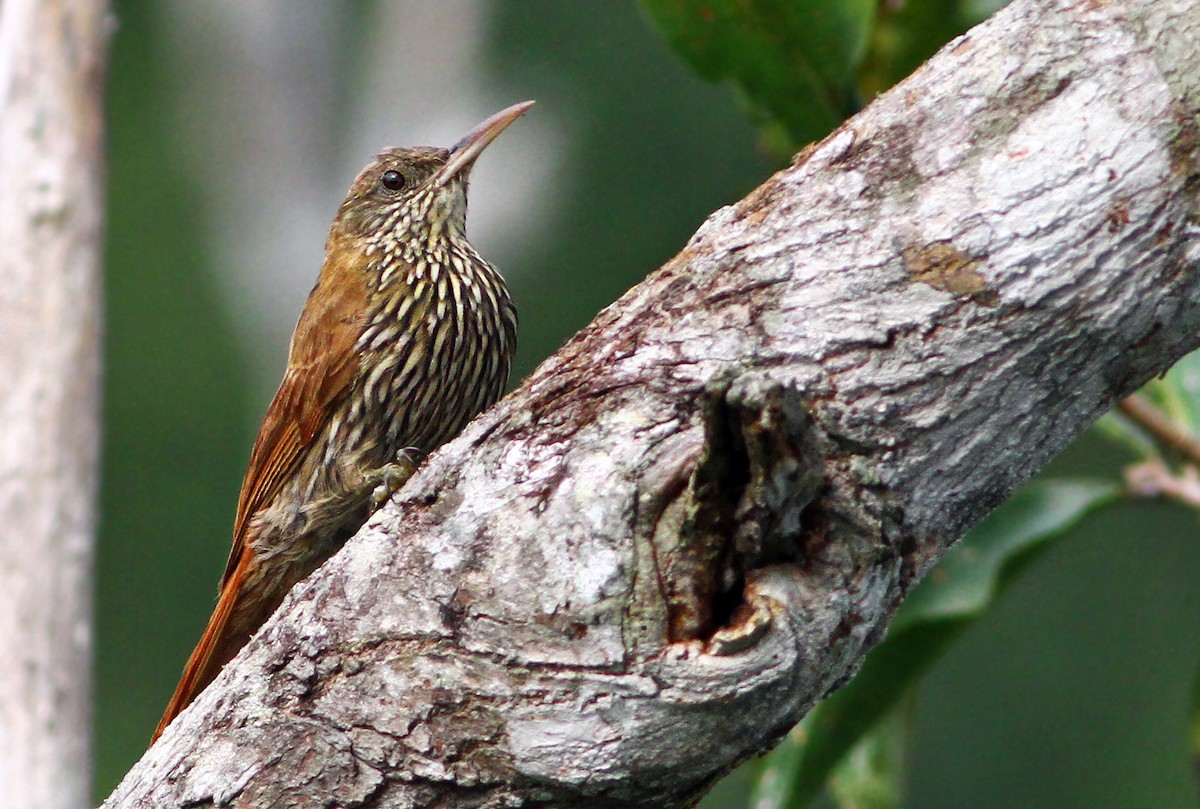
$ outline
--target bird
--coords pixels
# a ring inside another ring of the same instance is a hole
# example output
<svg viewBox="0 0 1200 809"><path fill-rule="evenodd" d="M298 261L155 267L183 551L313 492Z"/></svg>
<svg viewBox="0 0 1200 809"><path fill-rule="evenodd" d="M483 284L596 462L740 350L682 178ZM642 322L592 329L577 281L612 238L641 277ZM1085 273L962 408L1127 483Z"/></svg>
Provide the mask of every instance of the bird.
<svg viewBox="0 0 1200 809"><path fill-rule="evenodd" d="M459 433L474 416L495 403L506 387L516 348L517 312L503 277L466 239L468 173L485 147L534 104L529 101L510 106L483 121L451 148L417 147L384 149L357 175L329 230L322 267L292 335L286 371L257 435L238 499L231 552L221 581L216 606L150 742L154 744L172 720L198 696L278 607L289 590L329 558L412 475L420 459Z"/></svg>

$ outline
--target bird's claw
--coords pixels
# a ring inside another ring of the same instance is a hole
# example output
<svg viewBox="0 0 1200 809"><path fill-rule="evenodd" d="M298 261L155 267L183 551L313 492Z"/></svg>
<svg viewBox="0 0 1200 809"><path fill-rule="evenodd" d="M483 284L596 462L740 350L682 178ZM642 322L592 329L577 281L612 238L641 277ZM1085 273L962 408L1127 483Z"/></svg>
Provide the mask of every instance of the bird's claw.
<svg viewBox="0 0 1200 809"><path fill-rule="evenodd" d="M388 464L372 473L370 480L375 484L371 496L371 506L373 512L388 502L391 498L415 472L415 463L409 459L405 451L400 451L397 462Z"/></svg>

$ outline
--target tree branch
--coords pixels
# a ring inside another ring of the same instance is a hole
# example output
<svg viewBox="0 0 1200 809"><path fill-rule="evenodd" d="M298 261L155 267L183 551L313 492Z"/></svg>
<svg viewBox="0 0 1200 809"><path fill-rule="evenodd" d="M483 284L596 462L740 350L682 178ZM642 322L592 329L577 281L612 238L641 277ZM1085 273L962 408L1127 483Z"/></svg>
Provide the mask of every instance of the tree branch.
<svg viewBox="0 0 1200 809"><path fill-rule="evenodd" d="M604 312L511 395L435 456L341 553L291 595L278 615L127 777L105 806L271 805L440 806L663 806L692 800L715 778L779 738L814 702L852 676L903 595L959 536L1109 407L1200 342L1197 206L1200 94L1200 0L1016 1L738 203L713 214L678 256Z"/></svg>
<svg viewBox="0 0 1200 809"><path fill-rule="evenodd" d="M91 583L100 428L100 267L103 202L102 83L108 32L107 5L101 0L1 0L0 9L0 391L0 661L0 806L67 809L87 805L90 795Z"/></svg>
<svg viewBox="0 0 1200 809"><path fill-rule="evenodd" d="M1191 464L1200 464L1200 441L1184 427L1176 423L1165 413L1144 397L1135 394L1118 401L1117 406L1119 412L1150 436L1159 447L1167 451L1172 452Z"/></svg>

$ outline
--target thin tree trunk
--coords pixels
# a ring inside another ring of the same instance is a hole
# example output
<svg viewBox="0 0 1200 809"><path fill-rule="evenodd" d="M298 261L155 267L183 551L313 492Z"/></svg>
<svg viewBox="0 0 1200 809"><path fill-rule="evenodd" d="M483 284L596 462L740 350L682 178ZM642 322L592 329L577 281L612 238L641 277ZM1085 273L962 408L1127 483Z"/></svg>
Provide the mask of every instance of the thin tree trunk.
<svg viewBox="0 0 1200 809"><path fill-rule="evenodd" d="M119 785L106 807L236 806L671 806L691 801L720 774L774 742L817 700L852 676L904 593L969 528L1112 404L1200 343L1200 240L1196 223L1200 160L1200 0L1016 0L739 203L715 213L677 257L605 311L516 391L435 456L347 548L289 597L281 611Z"/></svg>
<svg viewBox="0 0 1200 809"><path fill-rule="evenodd" d="M108 24L103 0L3 0L0 4L0 702L0 808L73 809L87 805L90 797L91 587L100 416L100 261L102 245L102 77Z"/></svg>

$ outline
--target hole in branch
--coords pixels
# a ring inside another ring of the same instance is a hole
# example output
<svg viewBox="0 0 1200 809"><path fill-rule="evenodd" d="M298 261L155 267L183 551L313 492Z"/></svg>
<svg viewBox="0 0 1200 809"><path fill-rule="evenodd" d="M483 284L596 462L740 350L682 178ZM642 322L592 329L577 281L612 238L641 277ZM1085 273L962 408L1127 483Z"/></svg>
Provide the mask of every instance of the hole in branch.
<svg viewBox="0 0 1200 809"><path fill-rule="evenodd" d="M803 560L802 514L820 488L822 466L812 423L799 392L758 377L712 392L702 411L706 446L685 486L663 511L656 539L667 606L669 642L709 640L715 632L737 621L744 603L743 589L747 571L770 564L795 563Z"/></svg>

